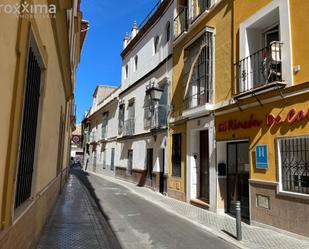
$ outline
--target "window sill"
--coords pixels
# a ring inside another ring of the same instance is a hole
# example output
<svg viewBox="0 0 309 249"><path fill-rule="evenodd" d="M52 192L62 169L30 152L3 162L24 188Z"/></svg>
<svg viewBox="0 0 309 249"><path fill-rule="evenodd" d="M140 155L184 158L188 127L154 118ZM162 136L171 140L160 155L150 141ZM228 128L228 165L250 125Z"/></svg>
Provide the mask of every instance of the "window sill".
<svg viewBox="0 0 309 249"><path fill-rule="evenodd" d="M184 110L182 116L185 118L191 117L197 115L204 114L208 112L210 113L210 112L214 110L214 106L213 104L205 103L207 104L197 106L195 107L189 108Z"/></svg>
<svg viewBox="0 0 309 249"><path fill-rule="evenodd" d="M280 89L285 88L287 84L285 83L287 82L274 82L266 84L263 85L241 93L234 95L233 99L238 100L249 98L253 96L259 95L265 93Z"/></svg>
<svg viewBox="0 0 309 249"><path fill-rule="evenodd" d="M293 192L285 191L279 189L277 192L278 195L280 196L284 196L288 197L297 198L309 200L309 194L305 194Z"/></svg>

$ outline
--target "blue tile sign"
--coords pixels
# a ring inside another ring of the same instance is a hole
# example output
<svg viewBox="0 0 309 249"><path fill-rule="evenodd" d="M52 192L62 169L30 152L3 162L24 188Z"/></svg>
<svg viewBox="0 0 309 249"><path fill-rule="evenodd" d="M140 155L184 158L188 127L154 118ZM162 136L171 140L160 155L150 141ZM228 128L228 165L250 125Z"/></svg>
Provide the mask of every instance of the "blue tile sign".
<svg viewBox="0 0 309 249"><path fill-rule="evenodd" d="M268 169L268 150L267 145L257 145L256 148L256 168L259 169Z"/></svg>

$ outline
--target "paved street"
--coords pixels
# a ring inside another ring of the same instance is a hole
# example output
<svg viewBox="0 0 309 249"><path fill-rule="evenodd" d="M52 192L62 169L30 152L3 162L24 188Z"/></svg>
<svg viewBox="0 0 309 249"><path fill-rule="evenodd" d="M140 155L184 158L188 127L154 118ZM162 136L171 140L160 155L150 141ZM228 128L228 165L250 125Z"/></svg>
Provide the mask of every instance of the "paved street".
<svg viewBox="0 0 309 249"><path fill-rule="evenodd" d="M73 170L73 174L70 177L69 182L64 193L59 200L53 213L45 229L38 248L40 249L59 248L119 248L119 243L122 248L134 249L143 248L169 248L173 249L216 248L235 248L230 244L223 240L205 231L191 223L172 214L140 197L124 187L94 175L85 173L79 170ZM76 177L87 186L89 192L86 192L84 186L80 184ZM94 201L101 206L101 213L94 205ZM89 200L89 193L93 197Z"/></svg>

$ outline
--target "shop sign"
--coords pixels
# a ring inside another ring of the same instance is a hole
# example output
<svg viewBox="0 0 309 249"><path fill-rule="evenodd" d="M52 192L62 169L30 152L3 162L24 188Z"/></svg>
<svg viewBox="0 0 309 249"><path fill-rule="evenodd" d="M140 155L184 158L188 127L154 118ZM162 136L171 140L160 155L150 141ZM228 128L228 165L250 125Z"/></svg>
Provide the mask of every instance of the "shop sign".
<svg viewBox="0 0 309 249"><path fill-rule="evenodd" d="M274 125L283 124L284 123L290 125L303 120L306 119L308 120L309 118L309 108L307 111L301 110L297 112L298 111L294 108L287 113L286 117L282 118L281 115L277 115L275 116L271 114L267 114L265 117L265 120L266 126L270 127L270 126Z"/></svg>
<svg viewBox="0 0 309 249"><path fill-rule="evenodd" d="M221 132L233 130L244 129L248 129L252 128L259 127L261 126L263 122L259 120L255 119L253 114L251 114L249 120L244 121L230 120L227 121L222 123L219 123L218 131Z"/></svg>
<svg viewBox="0 0 309 249"><path fill-rule="evenodd" d="M259 169L267 169L268 167L268 150L267 145L257 145L256 148L256 154L255 152L256 158L256 168Z"/></svg>
<svg viewBox="0 0 309 249"><path fill-rule="evenodd" d="M273 125L285 124L290 125L294 124L303 120L309 120L309 109L306 111L302 110L298 111L294 108L290 110L289 111L284 118L280 115L266 114L265 116L265 120L264 120L266 127L269 127ZM245 121L232 120L232 119L218 124L218 132L222 132L241 129L247 129L259 127L263 124L263 121L261 121L255 118L253 114L251 114L249 119Z"/></svg>

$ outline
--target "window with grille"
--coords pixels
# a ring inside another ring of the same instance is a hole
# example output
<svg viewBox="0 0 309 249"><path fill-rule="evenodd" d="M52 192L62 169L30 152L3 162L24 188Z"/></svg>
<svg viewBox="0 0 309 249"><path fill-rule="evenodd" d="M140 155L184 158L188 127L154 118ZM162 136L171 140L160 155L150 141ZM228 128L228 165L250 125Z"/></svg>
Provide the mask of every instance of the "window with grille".
<svg viewBox="0 0 309 249"><path fill-rule="evenodd" d="M279 159L281 170L281 176L282 190L285 191L295 192L305 194L309 194L309 137L297 137L295 138L286 138L278 140L279 150Z"/></svg>
<svg viewBox="0 0 309 249"><path fill-rule="evenodd" d="M103 114L102 121L102 133L101 138L104 139L107 137L107 133L108 119L108 112L104 112Z"/></svg>
<svg viewBox="0 0 309 249"><path fill-rule="evenodd" d="M32 181L34 166L34 162L36 146L36 138L38 118L39 104L40 99L41 79L41 69L37 58L32 47L30 47L28 52L27 71L25 87L23 118L22 119L21 136L19 148L19 154L17 179L15 199L15 208L19 207L22 204L31 197Z"/></svg>
<svg viewBox="0 0 309 249"><path fill-rule="evenodd" d="M205 104L211 102L213 85L213 32L206 32L204 34L192 43L189 47L185 49L185 56L184 77L185 97L184 103L186 108L190 108Z"/></svg>
<svg viewBox="0 0 309 249"><path fill-rule="evenodd" d="M124 104L120 104L119 107L118 122L118 132L120 135L123 131L124 125L124 118L125 106Z"/></svg>
<svg viewBox="0 0 309 249"><path fill-rule="evenodd" d="M172 176L181 177L181 134L173 134L172 137Z"/></svg>

